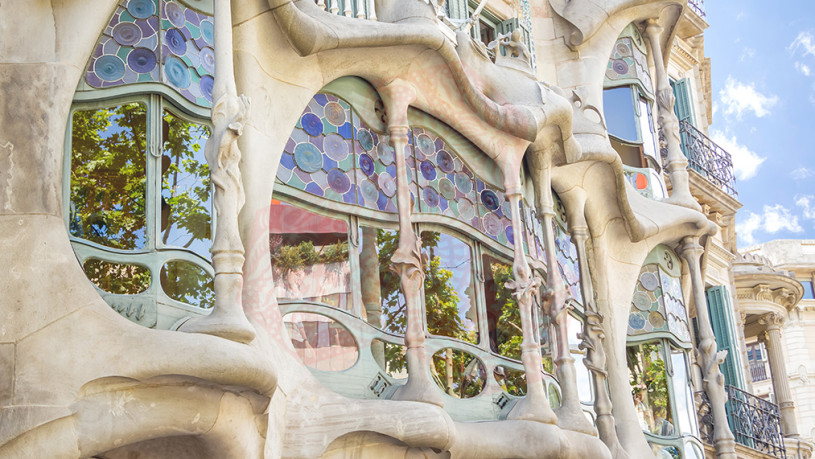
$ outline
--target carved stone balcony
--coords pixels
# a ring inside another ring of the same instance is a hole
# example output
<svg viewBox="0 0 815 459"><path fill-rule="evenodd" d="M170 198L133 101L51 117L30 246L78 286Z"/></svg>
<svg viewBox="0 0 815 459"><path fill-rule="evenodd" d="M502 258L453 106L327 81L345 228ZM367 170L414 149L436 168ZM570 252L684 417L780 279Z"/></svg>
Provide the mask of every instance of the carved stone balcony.
<svg viewBox="0 0 815 459"><path fill-rule="evenodd" d="M696 171L714 185L734 198L738 197L735 185L735 178L732 161L730 154L689 123L685 121L680 121L680 131L682 143L682 149L689 161L689 168Z"/></svg>

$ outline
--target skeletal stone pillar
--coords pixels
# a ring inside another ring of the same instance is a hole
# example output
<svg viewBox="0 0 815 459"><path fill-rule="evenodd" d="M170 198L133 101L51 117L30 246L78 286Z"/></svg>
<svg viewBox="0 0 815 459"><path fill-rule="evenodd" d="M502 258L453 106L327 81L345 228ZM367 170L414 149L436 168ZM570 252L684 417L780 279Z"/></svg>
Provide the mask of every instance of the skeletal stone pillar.
<svg viewBox="0 0 815 459"><path fill-rule="evenodd" d="M408 382L396 390L393 400L421 401L443 406L443 399L430 377L428 359L425 346L425 334L423 326L423 306L421 302L421 291L424 279L424 260L421 253L421 240L414 232L410 222L411 204L405 155L405 149L408 143L407 133L409 129L407 125L389 125L390 145L394 148L397 172L397 204L399 216L399 234L398 247L393 256L391 268L400 278L401 289L406 301L406 330L405 334L406 356L408 371Z"/></svg>
<svg viewBox="0 0 815 459"><path fill-rule="evenodd" d="M379 260L377 250L377 229L372 227L360 227L362 246L359 257L361 288L361 297L368 323L377 327L381 326L382 307L381 302L381 290L379 270ZM385 364L384 343L376 340L372 345L372 352L376 361L384 368Z"/></svg>
<svg viewBox="0 0 815 459"><path fill-rule="evenodd" d="M681 255L688 263L692 289L698 324L697 357L702 367L703 387L711 403L711 409L714 419L714 426L713 439L717 458L736 459L735 448L735 440L733 434L729 428L725 406L727 395L724 386L724 377L718 367L726 359L727 351L717 352L717 346L708 313L700 262L704 249L698 242L698 237L688 236L683 239L681 249Z"/></svg>
<svg viewBox="0 0 815 459"><path fill-rule="evenodd" d="M245 202L245 197L240 168L241 153L236 140L241 134L244 121L248 117L249 101L244 95L238 97L234 80L231 12L229 0L216 0L214 4L216 57L212 115L213 131L205 146L205 155L211 171L211 179L215 189L213 200L217 215L212 251L214 274L215 305L211 314L205 317L191 319L180 326L180 331L210 334L240 342L251 342L255 336L255 331L244 314L242 304L244 249L239 230L238 215Z"/></svg>
<svg viewBox="0 0 815 459"><path fill-rule="evenodd" d="M662 29L655 18L647 21L646 34L649 41L656 71L656 83L657 107L659 127L667 141L667 163L666 167L672 186L672 195L666 200L668 202L701 211L701 207L690 194L688 173L687 171L688 161L682 152L679 129L679 121L674 112L675 97L671 88L663 58L662 45L660 41L660 33Z"/></svg>
<svg viewBox="0 0 815 459"><path fill-rule="evenodd" d="M769 313L764 315L759 319L759 323L766 326L766 331L763 337L768 353L768 358L772 375L772 384L776 399L779 406L783 433L784 437L798 437L799 433L795 416L795 409L789 385L784 357L783 344L781 338L781 327L785 320L783 315L776 313Z"/></svg>

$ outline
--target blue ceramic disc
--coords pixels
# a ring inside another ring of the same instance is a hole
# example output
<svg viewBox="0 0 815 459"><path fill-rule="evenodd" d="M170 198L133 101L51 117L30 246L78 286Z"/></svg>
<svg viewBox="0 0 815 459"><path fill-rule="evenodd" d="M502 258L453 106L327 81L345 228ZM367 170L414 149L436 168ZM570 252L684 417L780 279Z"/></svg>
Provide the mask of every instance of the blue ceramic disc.
<svg viewBox="0 0 815 459"><path fill-rule="evenodd" d="M94 71L101 80L109 82L117 81L123 77L125 72L125 64L119 57L112 55L106 55L98 58L94 65Z"/></svg>

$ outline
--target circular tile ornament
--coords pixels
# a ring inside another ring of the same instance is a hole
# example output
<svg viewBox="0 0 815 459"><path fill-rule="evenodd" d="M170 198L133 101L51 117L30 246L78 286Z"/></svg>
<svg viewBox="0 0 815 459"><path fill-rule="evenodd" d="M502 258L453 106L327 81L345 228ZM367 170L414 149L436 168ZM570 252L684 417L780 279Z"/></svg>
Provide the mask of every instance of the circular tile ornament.
<svg viewBox="0 0 815 459"><path fill-rule="evenodd" d="M201 91L207 100L211 102L212 100L212 93L214 82L214 78L208 75L206 75L201 78L199 85L200 84Z"/></svg>
<svg viewBox="0 0 815 459"><path fill-rule="evenodd" d="M191 79L187 66L179 59L171 56L167 58L164 64L164 69L165 75L170 83L179 88L183 89L189 87Z"/></svg>
<svg viewBox="0 0 815 459"><path fill-rule="evenodd" d="M649 312L648 320L651 325L655 329L659 329L665 327L665 319L663 315L656 311Z"/></svg>
<svg viewBox="0 0 815 459"><path fill-rule="evenodd" d="M127 10L134 18L141 19L146 19L155 14L155 6L152 0L130 0L127 6Z"/></svg>
<svg viewBox="0 0 815 459"><path fill-rule="evenodd" d="M127 62L130 68L137 73L150 73L156 66L157 62L156 57L152 50L145 48L135 48L129 52L127 58Z"/></svg>
<svg viewBox="0 0 815 459"><path fill-rule="evenodd" d="M360 185L360 190L363 198L366 202L371 204L375 204L379 196L377 188L370 180L364 180Z"/></svg>
<svg viewBox="0 0 815 459"><path fill-rule="evenodd" d="M459 213L460 217L464 220L470 221L475 215L475 207L470 200L462 198L457 201Z"/></svg>
<svg viewBox="0 0 815 459"><path fill-rule="evenodd" d="M467 194L471 192L473 184L471 178L466 174L462 172L455 173L455 182L456 186L463 194Z"/></svg>
<svg viewBox="0 0 815 459"><path fill-rule="evenodd" d="M323 140L323 148L327 156L336 161L341 161L347 159L349 152L349 145L340 135L332 133L326 136Z"/></svg>
<svg viewBox="0 0 815 459"><path fill-rule="evenodd" d="M357 134L358 140L362 148L366 151L372 150L373 146L373 139L371 134L368 130L364 129L360 129Z"/></svg>
<svg viewBox="0 0 815 459"><path fill-rule="evenodd" d="M207 47L201 49L199 56L201 63L204 69L208 72L214 74L214 68L215 60L214 49Z"/></svg>
<svg viewBox="0 0 815 459"><path fill-rule="evenodd" d="M142 37L142 33L141 28L134 23L128 22L121 22L114 27L112 31L112 36L117 43L123 46L130 46L134 45L140 41Z"/></svg>
<svg viewBox="0 0 815 459"><path fill-rule="evenodd" d="M351 184L349 177L346 173L338 169L334 168L328 172L327 177L328 184L331 189L336 192L340 194L344 194L350 190Z"/></svg>
<svg viewBox="0 0 815 459"><path fill-rule="evenodd" d="M316 146L310 143L304 142L297 145L294 150L294 156L295 164L303 171L307 173L312 173L316 172L322 168L322 154Z"/></svg>
<svg viewBox="0 0 815 459"><path fill-rule="evenodd" d="M184 26L186 22L184 12L181 6L174 2L166 2L164 6L164 11L166 16L169 20L174 26L179 28Z"/></svg>
<svg viewBox="0 0 815 459"><path fill-rule="evenodd" d="M504 232L506 237L509 242L509 243L514 245L514 238L513 227L514 226L510 225L505 228Z"/></svg>
<svg viewBox="0 0 815 459"><path fill-rule="evenodd" d="M641 273L640 281L642 285L646 290L650 291L654 291L658 287L659 283L657 276L653 273L649 272Z"/></svg>
<svg viewBox="0 0 815 459"><path fill-rule="evenodd" d="M395 159L395 152L393 148L387 143L387 138L380 138L380 142L377 146L377 151L380 162L384 165L387 166L393 163Z"/></svg>
<svg viewBox="0 0 815 459"><path fill-rule="evenodd" d="M643 292L635 292L633 296L632 301L633 305L638 309L642 311L647 311L651 309L652 303L651 299L650 299L649 295Z"/></svg>
<svg viewBox="0 0 815 459"><path fill-rule="evenodd" d="M316 115L312 113L305 113L301 118L301 125L303 129L308 134L313 137L322 134L323 130L323 124L321 119Z"/></svg>
<svg viewBox="0 0 815 459"><path fill-rule="evenodd" d="M422 175L427 181L433 181L436 177L436 168L430 161L426 160L420 163L420 171Z"/></svg>
<svg viewBox="0 0 815 459"><path fill-rule="evenodd" d="M94 65L94 71L101 80L111 82L119 80L124 76L125 68L125 64L119 57L112 55L104 55L97 59Z"/></svg>
<svg viewBox="0 0 815 459"><path fill-rule="evenodd" d="M497 194L490 190L486 189L481 192L481 201L486 208L491 211L496 211L500 207L500 203Z"/></svg>
<svg viewBox="0 0 815 459"><path fill-rule="evenodd" d="M423 154L428 157L432 155L435 149L434 144L432 140L428 135L424 134L420 134L416 139L417 145L418 150Z"/></svg>
<svg viewBox="0 0 815 459"><path fill-rule="evenodd" d="M439 180L439 190L441 194L445 199L450 200L455 199L456 195L456 191L455 187L452 182L448 178L444 177Z"/></svg>
<svg viewBox="0 0 815 459"><path fill-rule="evenodd" d="M616 52L622 57L630 56L631 52L631 50L627 44L622 42L617 44L615 48Z"/></svg>
<svg viewBox="0 0 815 459"><path fill-rule="evenodd" d="M440 150L436 156L436 161L439 168L445 173L451 173L454 171L455 167L454 161L451 154L444 150Z"/></svg>
<svg viewBox="0 0 815 459"><path fill-rule="evenodd" d="M385 195L389 197L393 197L397 190L397 186L396 181L388 172L384 172L379 175L378 182L380 188Z"/></svg>
<svg viewBox="0 0 815 459"><path fill-rule="evenodd" d="M429 207L433 208L438 207L439 203L439 196L437 192L432 188L424 188L422 194L424 203L428 205Z"/></svg>
<svg viewBox="0 0 815 459"><path fill-rule="evenodd" d="M361 169L367 176L371 176L375 170L375 166L373 160L369 155L365 154L361 154L359 158L359 165Z"/></svg>
<svg viewBox="0 0 815 459"><path fill-rule="evenodd" d="M332 101L325 104L324 110L326 118L331 124L338 127L343 125L346 121L346 113L342 106L337 102ZM360 142L362 142L361 138L363 133L362 129L359 133L360 138Z"/></svg>
<svg viewBox="0 0 815 459"><path fill-rule="evenodd" d="M484 215L482 219L482 223L485 231L491 236L496 237L501 233L504 228L499 218L495 214L489 213Z"/></svg>
<svg viewBox="0 0 815 459"><path fill-rule="evenodd" d="M178 56L182 56L186 54L187 48L187 44L185 38L181 32L181 31L175 28L171 28L166 31L165 36L165 42L168 47L172 53Z"/></svg>
<svg viewBox="0 0 815 459"><path fill-rule="evenodd" d="M207 43L214 46L214 29L212 21L208 19L201 21L200 28L202 36Z"/></svg>
<svg viewBox="0 0 815 459"><path fill-rule="evenodd" d="M629 69L629 65L624 61L620 59L617 59L612 62L612 68L616 73L620 75L624 75L628 73Z"/></svg>
<svg viewBox="0 0 815 459"><path fill-rule="evenodd" d="M630 329L631 328L634 330L642 330L645 326L646 320L638 313L631 313L628 321Z"/></svg>

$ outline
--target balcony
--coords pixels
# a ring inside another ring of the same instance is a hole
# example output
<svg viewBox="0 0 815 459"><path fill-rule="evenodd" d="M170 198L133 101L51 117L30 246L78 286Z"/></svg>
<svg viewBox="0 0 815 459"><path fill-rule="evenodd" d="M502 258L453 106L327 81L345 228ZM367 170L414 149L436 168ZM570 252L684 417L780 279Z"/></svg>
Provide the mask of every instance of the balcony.
<svg viewBox="0 0 815 459"><path fill-rule="evenodd" d="M704 3L704 0L688 0L688 7L698 15L699 17L704 18L706 15Z"/></svg>
<svg viewBox="0 0 815 459"><path fill-rule="evenodd" d="M730 154L685 120L680 122L681 147L689 162L689 167L700 174L714 185L734 198L738 197L735 185L735 178L732 161Z"/></svg>
<svg viewBox="0 0 815 459"><path fill-rule="evenodd" d="M786 459L786 450L783 439L783 433L781 429L780 412L777 405L731 386L727 385L726 389L728 397L726 404L729 426L735 437L736 442L749 448L779 459ZM709 400L704 392L701 392L701 404L699 408L699 417L702 440L709 444L713 445L713 419Z"/></svg>
<svg viewBox="0 0 815 459"><path fill-rule="evenodd" d="M342 15L348 17L355 17L359 19L364 19L377 20L374 2L373 0L315 0L317 6L334 15Z"/></svg>
<svg viewBox="0 0 815 459"><path fill-rule="evenodd" d="M766 361L750 361L749 366L752 379L753 382L758 382L768 380L769 376L766 367Z"/></svg>

